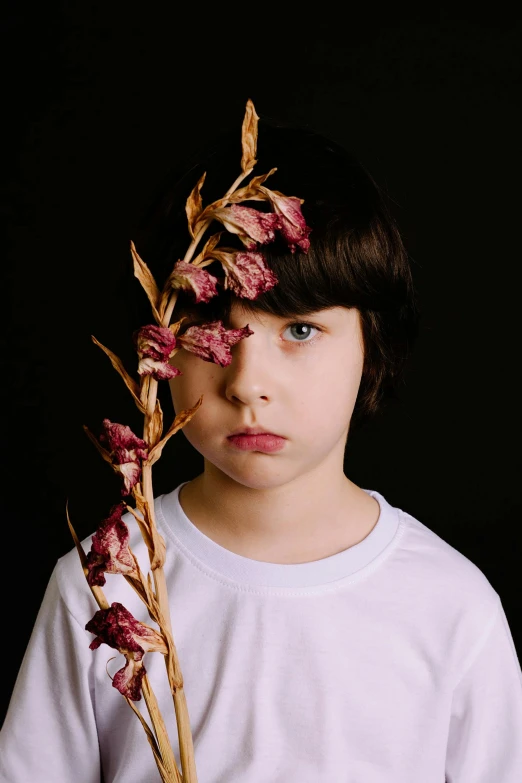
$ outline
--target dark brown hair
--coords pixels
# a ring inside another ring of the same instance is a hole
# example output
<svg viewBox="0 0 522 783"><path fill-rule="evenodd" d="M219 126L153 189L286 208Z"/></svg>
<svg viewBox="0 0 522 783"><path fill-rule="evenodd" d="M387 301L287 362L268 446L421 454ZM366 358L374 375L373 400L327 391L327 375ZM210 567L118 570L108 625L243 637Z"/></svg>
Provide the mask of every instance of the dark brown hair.
<svg viewBox="0 0 522 783"><path fill-rule="evenodd" d="M263 312L284 318L303 317L320 309L339 306L356 309L360 312L365 355L363 373L352 422L372 416L379 411L385 398L394 398L418 333L419 310L408 257L385 196L364 167L340 146L316 132L261 119L259 123L258 162L253 174L261 174L276 166L277 170L265 184L272 189L304 199L302 211L311 230L309 251L291 254L282 239L261 248L267 263L280 282L255 300L240 299L241 306L248 312ZM203 171L208 172L202 193L205 204L223 195L239 172L240 134L236 131L223 136L184 167L185 171L172 174L162 186L162 193L142 223L135 239L138 250L161 284L188 246L189 240L184 209L186 198ZM187 310L204 320L226 320L234 297L219 287L220 294L207 303L195 305L192 292L180 291L173 320ZM217 261L205 269L223 279L223 270ZM248 202L247 206L263 209L263 202ZM234 245L236 238L227 234L227 246ZM220 226L213 224L210 231L220 230Z"/></svg>

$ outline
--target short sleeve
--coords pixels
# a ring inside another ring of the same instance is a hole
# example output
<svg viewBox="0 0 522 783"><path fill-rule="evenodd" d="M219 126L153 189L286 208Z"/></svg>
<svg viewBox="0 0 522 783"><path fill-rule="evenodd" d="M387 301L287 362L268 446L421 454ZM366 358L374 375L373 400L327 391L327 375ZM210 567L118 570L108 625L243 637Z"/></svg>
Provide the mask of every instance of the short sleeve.
<svg viewBox="0 0 522 783"><path fill-rule="evenodd" d="M505 613L499 598L496 610L453 693L449 734L446 758L446 783L522 783L522 673Z"/></svg>
<svg viewBox="0 0 522 783"><path fill-rule="evenodd" d="M100 754L93 707L91 680L92 660L88 635L70 613L61 596L55 568L46 590L16 682L6 717L0 733L0 783L73 783L100 783Z"/></svg>

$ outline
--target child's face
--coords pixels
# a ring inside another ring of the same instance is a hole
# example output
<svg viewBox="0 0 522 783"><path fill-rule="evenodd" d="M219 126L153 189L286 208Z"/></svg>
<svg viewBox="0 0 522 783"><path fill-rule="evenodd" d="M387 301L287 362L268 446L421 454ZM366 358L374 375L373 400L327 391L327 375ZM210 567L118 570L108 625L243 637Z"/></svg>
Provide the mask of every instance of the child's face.
<svg viewBox="0 0 522 783"><path fill-rule="evenodd" d="M183 430L188 440L210 463L236 481L251 488L266 488L286 483L332 459L340 461L337 466L342 473L345 442L362 375L364 354L359 311L340 307L328 309L298 319L307 326L294 325L295 321L261 313L246 318L239 303L234 299L227 328L240 328L246 325L254 332L231 347L232 361L227 367L208 362L185 350L179 351L171 361L184 374L169 381L176 414L195 405L201 394L205 395L200 408ZM226 439L229 434L246 426L263 428L287 439L280 452L240 451Z"/></svg>

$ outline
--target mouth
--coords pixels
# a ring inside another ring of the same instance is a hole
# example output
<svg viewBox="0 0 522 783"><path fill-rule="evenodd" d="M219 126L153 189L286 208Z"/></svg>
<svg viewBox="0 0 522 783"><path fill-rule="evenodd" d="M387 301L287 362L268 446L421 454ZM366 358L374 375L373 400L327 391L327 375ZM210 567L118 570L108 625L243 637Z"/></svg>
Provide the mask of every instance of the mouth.
<svg viewBox="0 0 522 783"><path fill-rule="evenodd" d="M270 432L266 430L261 427L243 427L245 428L236 430L227 437L243 436L268 435L281 438L284 437L276 433Z"/></svg>
<svg viewBox="0 0 522 783"><path fill-rule="evenodd" d="M248 433L243 432L228 436L227 440L236 448L243 451L258 451L268 453L279 451L283 448L286 442L286 438L275 434L266 432Z"/></svg>

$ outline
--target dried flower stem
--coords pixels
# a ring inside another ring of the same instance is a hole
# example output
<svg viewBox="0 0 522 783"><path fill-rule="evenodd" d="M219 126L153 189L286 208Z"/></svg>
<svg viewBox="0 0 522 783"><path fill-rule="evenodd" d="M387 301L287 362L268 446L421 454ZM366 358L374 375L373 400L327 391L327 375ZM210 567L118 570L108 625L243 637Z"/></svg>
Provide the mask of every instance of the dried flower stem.
<svg viewBox="0 0 522 783"><path fill-rule="evenodd" d="M197 776L194 755L193 743L187 704L183 687L183 680L175 646L173 639L167 588L164 570L162 566L152 569L155 588L155 594L162 618L161 629L168 642L168 652L164 659L173 699L176 716L183 783L197 783ZM154 500L152 480L152 465L144 462L142 468L142 491L150 512L151 525L156 525L154 509ZM147 375L148 384L144 428L144 439L147 439L150 424L156 405L158 381ZM171 298L173 300L172 311L177 297L176 291Z"/></svg>
<svg viewBox="0 0 522 783"><path fill-rule="evenodd" d="M126 700L140 719L145 729L155 757L158 768L164 783L183 783L179 772L166 727L159 709L157 701L149 682L147 675L145 674L142 681L142 689L150 719L154 730L155 737L151 734L150 729L137 709L126 696ZM67 509L67 519L70 531L77 549L84 572L87 577L88 569L86 565L87 557L73 527ZM91 591L100 609L109 609L110 605L101 587L97 586L90 586Z"/></svg>
<svg viewBox="0 0 522 783"><path fill-rule="evenodd" d="M154 693L150 685L147 675L145 675L142 682L142 690L145 700L155 731L163 765L168 776L167 780L172 780L180 783L186 779L179 773L170 741L166 727L164 722Z"/></svg>
<svg viewBox="0 0 522 783"><path fill-rule="evenodd" d="M257 117L253 104L249 99L243 120L241 172L222 198L203 209L201 190L206 174L202 175L187 199L185 210L192 239L181 263L181 283L175 266L161 293L150 270L131 243L135 274L149 299L156 324L139 329L137 340L140 384L128 374L120 359L93 337L96 344L103 349L122 378L144 416L143 439L137 438L129 427L103 420L111 450L106 449L85 429L105 460L121 471L125 486L124 495L132 492L137 508L126 507L135 518L149 553L150 571L145 580L134 555L129 550L122 561L127 570L130 562L131 571L119 570L148 608L150 617L159 627L161 634L149 627L148 633L158 638L157 644L146 647L163 653L176 716L182 772L178 770L166 727L148 679L144 674L141 685L154 734L127 693L139 699L138 691L122 690L129 704L143 725L163 783L197 783L193 743L182 674L173 637L164 567L166 546L157 529L152 478L152 468L168 439L192 417L202 403L203 395L192 409L181 411L164 435L163 416L158 397L158 380L175 376L165 364L177 352L175 339L181 320L169 328L180 287L191 287L182 279L186 272L184 266L193 262L193 270L200 276L203 267L218 259L238 272L232 261L215 251L222 232L210 237L199 256L193 261L196 250L213 220L221 221L227 229L238 234L248 248L274 240L276 228L280 230L293 253L297 245L306 252L310 228L306 226L298 205L302 200L262 188L262 184L276 169L256 178L247 186L237 191L243 180L251 174L256 163ZM270 217L236 204L252 198L274 201L275 213ZM265 266L266 278L257 280L257 294L278 282ZM196 297L196 301L208 301L205 294L215 295L215 278L204 273L207 279L207 291ZM87 578L93 565L86 566L86 557L66 515ZM100 587L89 585L101 609L110 609ZM259 273L259 253L245 253L254 270L253 281ZM236 341L252 333L246 328L242 330L232 330L229 336ZM252 286L245 286L240 294L252 298ZM245 215L249 216L250 226L243 235ZM117 606L135 621L124 607L114 603L113 608ZM244 215L240 220L234 209ZM246 275L244 265L239 275ZM114 535L120 540L121 530ZM114 513L106 523L114 521ZM116 646L110 638L106 643ZM229 210L223 208L233 202Z"/></svg>
<svg viewBox="0 0 522 783"><path fill-rule="evenodd" d="M143 717L130 698L125 697L127 702L140 721L144 729L155 759L162 781L169 781L168 773L162 760L159 746L153 733ZM179 772L175 766L175 779L173 783L183 783Z"/></svg>
<svg viewBox="0 0 522 783"><path fill-rule="evenodd" d="M161 629L165 637L169 638L168 651L165 661L176 714L183 783L197 783L193 743L187 704L183 684L183 679L172 634L168 596L164 570L161 566L153 569L153 575L156 597L164 623ZM156 407L158 381L150 376L142 378L142 401L146 408L143 435L144 440L148 440L149 427ZM151 524L155 526L154 501L152 478L152 465L145 462L142 467L142 491L150 511ZM183 260L187 263L191 261L200 242L212 219L210 218L202 224L186 252ZM178 291L174 290L171 294L162 321L162 326L168 327L177 299ZM251 169L241 173L227 191L223 200L224 203L250 173Z"/></svg>

